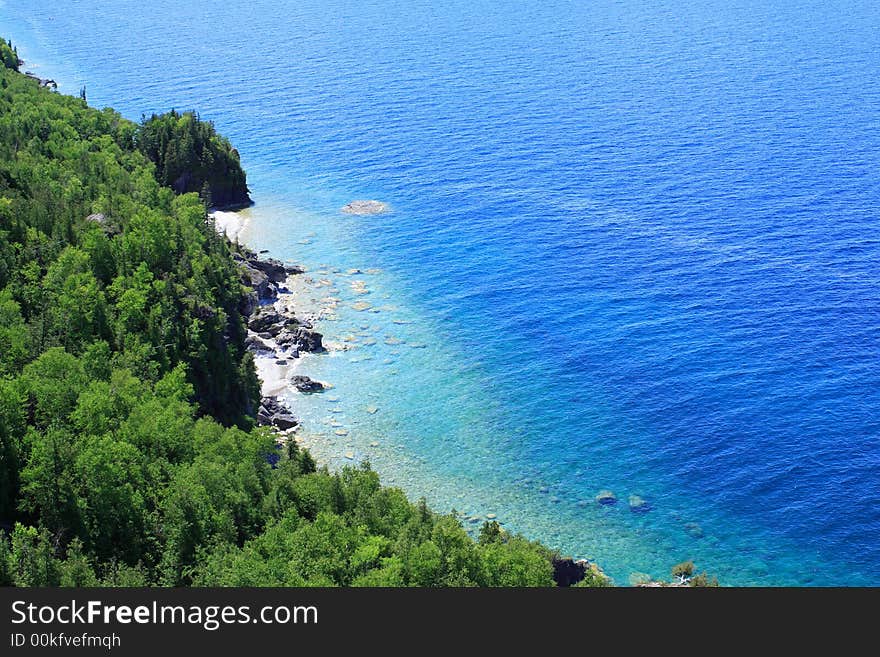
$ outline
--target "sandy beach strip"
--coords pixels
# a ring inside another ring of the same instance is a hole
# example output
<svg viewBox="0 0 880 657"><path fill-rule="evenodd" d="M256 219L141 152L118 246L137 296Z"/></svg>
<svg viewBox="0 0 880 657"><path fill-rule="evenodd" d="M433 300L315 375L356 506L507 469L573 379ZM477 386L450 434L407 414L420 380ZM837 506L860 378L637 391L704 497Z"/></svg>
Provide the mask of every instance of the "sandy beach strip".
<svg viewBox="0 0 880 657"><path fill-rule="evenodd" d="M225 211L215 210L208 215L213 218L216 229L220 234L225 234L229 240L234 242L238 241L241 235L248 223L248 219L244 213L235 211Z"/></svg>

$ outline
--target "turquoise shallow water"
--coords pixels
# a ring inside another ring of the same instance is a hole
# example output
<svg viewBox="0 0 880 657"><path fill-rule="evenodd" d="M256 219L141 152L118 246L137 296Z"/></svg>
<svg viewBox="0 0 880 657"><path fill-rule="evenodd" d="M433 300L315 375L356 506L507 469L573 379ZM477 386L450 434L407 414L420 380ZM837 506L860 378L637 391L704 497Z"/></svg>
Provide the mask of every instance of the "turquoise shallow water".
<svg viewBox="0 0 880 657"><path fill-rule="evenodd" d="M307 264L315 298L338 296L337 320L321 324L328 339L354 348L304 360L301 370L336 386L326 394L293 399L310 432L311 449L334 464L368 458L386 478L439 507L476 514L496 513L507 525L567 552L595 558L622 584L636 571L660 576L687 557L731 584L877 584L880 561L880 240L876 239L880 197L879 8L868 2L691 3L575 2L360 2L203 2L6 2L0 5L0 29L15 39L34 71L55 77L68 94L86 86L91 104L114 106L132 119L156 110L197 108L240 148L256 200L246 238L256 247ZM373 217L348 217L337 210L355 197L389 201L395 212ZM631 513L626 500L634 493L650 502L647 513ZM616 492L618 505L600 506L593 498L603 488ZM370 294L356 294L355 280L363 281Z"/></svg>

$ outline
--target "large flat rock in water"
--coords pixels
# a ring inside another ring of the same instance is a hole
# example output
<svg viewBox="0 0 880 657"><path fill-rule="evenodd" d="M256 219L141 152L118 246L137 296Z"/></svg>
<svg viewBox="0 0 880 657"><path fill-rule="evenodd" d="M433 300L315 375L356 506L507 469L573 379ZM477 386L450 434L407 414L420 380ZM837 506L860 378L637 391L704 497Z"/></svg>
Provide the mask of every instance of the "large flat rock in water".
<svg viewBox="0 0 880 657"><path fill-rule="evenodd" d="M375 200L355 200L342 207L342 212L355 215L371 215L384 213L390 210L389 206L385 203Z"/></svg>

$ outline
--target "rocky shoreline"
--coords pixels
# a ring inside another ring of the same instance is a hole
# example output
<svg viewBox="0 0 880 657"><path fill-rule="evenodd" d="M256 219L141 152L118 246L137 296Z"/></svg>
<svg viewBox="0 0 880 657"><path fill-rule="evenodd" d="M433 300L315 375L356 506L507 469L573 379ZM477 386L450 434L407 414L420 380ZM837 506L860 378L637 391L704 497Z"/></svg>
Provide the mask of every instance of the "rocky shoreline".
<svg viewBox="0 0 880 657"><path fill-rule="evenodd" d="M320 393L331 386L295 372L297 362L303 354L327 352L323 335L314 329L314 322L322 313L298 314L293 304L298 302L291 290L294 278L303 276L306 272L302 267L283 263L276 259L263 256L238 243L237 237L241 230L240 224L235 231L235 240L226 237L241 272L241 283L251 291L244 298L239 310L247 325L248 333L245 346L254 356L263 393L257 413L258 425L274 428L280 443L290 440L300 425L291 408L278 398L282 392L292 388L303 394ZM558 556L553 559L553 580L561 587L573 586L587 577L605 577L598 565L591 561ZM218 231L225 235L227 226L218 227ZM318 281L324 285L330 281ZM337 348L329 343L330 349Z"/></svg>
<svg viewBox="0 0 880 657"><path fill-rule="evenodd" d="M241 283L250 289L239 309L247 325L248 333L244 346L254 355L263 384L263 394L257 413L258 424L272 427L285 434L294 430L300 424L291 409L278 399L278 394L289 386L305 394L320 392L326 388L324 384L299 374L292 374L294 362L304 353L319 353L325 351L322 335L315 330L311 320L294 314L291 303L278 303L280 297L292 295L287 283L291 276L299 276L305 272L302 268L285 264L271 258L263 258L246 247L230 242L235 260L241 272Z"/></svg>
<svg viewBox="0 0 880 657"><path fill-rule="evenodd" d="M50 88L54 90L58 90L58 84L54 79L50 79L42 78L31 72L27 70L24 74L26 77L37 82L40 86L46 88Z"/></svg>

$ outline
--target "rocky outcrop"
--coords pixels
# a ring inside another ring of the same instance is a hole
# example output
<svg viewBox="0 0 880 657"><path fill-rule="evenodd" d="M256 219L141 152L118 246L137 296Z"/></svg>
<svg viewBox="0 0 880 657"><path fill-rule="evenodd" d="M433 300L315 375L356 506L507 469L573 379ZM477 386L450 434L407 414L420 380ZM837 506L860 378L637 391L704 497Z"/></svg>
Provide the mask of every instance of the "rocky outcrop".
<svg viewBox="0 0 880 657"><path fill-rule="evenodd" d="M241 281L245 285L254 289L259 300L272 300L277 298L280 284L284 282L289 275L299 274L304 271L298 267L285 265L279 261L272 259L261 259L254 253L246 249L241 248L239 252L233 254L233 258L238 264L242 273Z"/></svg>
<svg viewBox="0 0 880 657"><path fill-rule="evenodd" d="M257 352L265 352L274 353L274 349L259 337L254 335L249 335L245 340L245 346L248 351Z"/></svg>
<svg viewBox="0 0 880 657"><path fill-rule="evenodd" d="M277 397L263 397L257 413L257 420L259 424L266 426L273 426L281 430L291 429L297 426L298 422L287 407L278 401Z"/></svg>
<svg viewBox="0 0 880 657"><path fill-rule="evenodd" d="M37 82L41 87L57 90L58 86L56 81L52 79L45 79L38 76L29 71L25 73L26 77Z"/></svg>
<svg viewBox="0 0 880 657"><path fill-rule="evenodd" d="M111 237L120 234L121 230L102 213L93 213L86 217L86 221L98 225L103 230L105 234Z"/></svg>
<svg viewBox="0 0 880 657"><path fill-rule="evenodd" d="M322 383L313 380L306 376L301 375L297 375L292 377L290 381L292 385L296 387L297 390L303 393L312 393L324 391L324 386Z"/></svg>
<svg viewBox="0 0 880 657"><path fill-rule="evenodd" d="M284 282L289 274L288 268L279 261L274 259L268 259L262 260L257 257L246 259L247 265L251 268L263 272L272 283L280 283Z"/></svg>
<svg viewBox="0 0 880 657"><path fill-rule="evenodd" d="M263 339L274 339L279 347L290 348L294 351L318 352L323 350L322 335L312 330L309 322L302 322L294 317L288 317L272 309L260 311L252 317L248 324L248 328Z"/></svg>
<svg viewBox="0 0 880 657"><path fill-rule="evenodd" d="M256 291L251 291L241 296L240 303L239 302L238 310L241 315L246 318L250 317L256 310L259 306L259 298Z"/></svg>
<svg viewBox="0 0 880 657"><path fill-rule="evenodd" d="M261 259L253 252L236 245L233 257L239 265L242 275L242 283L254 291L241 302L242 314L247 318L248 336L245 343L247 349L251 352L274 358L276 366L287 367L289 358L299 358L300 351L319 352L324 350L322 335L314 330L310 322L296 318L288 312L279 311L274 305L261 305L260 301L276 299L280 290L287 290L282 285L290 275L302 273L302 269L286 265L275 259ZM258 423L265 426L273 426L280 430L292 429L299 424L289 409L274 396L267 396L262 399L257 414ZM305 376L295 375L288 382L300 392L308 394L324 391L324 385Z"/></svg>
<svg viewBox="0 0 880 657"><path fill-rule="evenodd" d="M248 323L248 328L256 333L267 333L273 337L280 331L280 328L274 334L270 329L275 327L282 327L288 319L276 311L271 309L266 309L260 311L252 317Z"/></svg>
<svg viewBox="0 0 880 657"><path fill-rule="evenodd" d="M255 290L258 300L274 299L277 298L277 289L274 284L270 281L267 275L261 271L244 264L241 268L242 275L241 279L241 283Z"/></svg>
<svg viewBox="0 0 880 657"><path fill-rule="evenodd" d="M280 324L273 324L266 329L265 333L273 338L277 338L280 333L284 330L284 325Z"/></svg>
<svg viewBox="0 0 880 657"><path fill-rule="evenodd" d="M320 352L324 350L322 334L302 326L298 326L290 330L286 330L282 332L277 336L276 341L279 346L288 347L295 347L298 351L309 352Z"/></svg>
<svg viewBox="0 0 880 657"><path fill-rule="evenodd" d="M585 578L589 563L584 560L575 560L570 557L554 557L552 562L553 566L553 578L558 587L568 587L578 583Z"/></svg>

